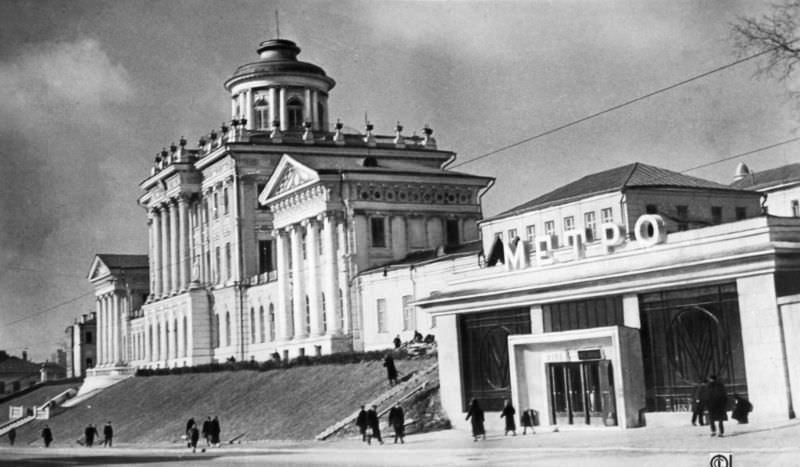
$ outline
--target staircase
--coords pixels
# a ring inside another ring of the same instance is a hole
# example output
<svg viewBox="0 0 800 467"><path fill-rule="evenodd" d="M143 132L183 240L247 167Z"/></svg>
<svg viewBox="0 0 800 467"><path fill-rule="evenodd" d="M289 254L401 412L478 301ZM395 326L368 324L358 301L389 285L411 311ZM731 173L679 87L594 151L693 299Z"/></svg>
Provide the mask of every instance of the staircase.
<svg viewBox="0 0 800 467"><path fill-rule="evenodd" d="M432 365L425 369L412 374L404 381L392 387L383 393L366 405L370 406L374 405L380 407L384 405L387 401L396 401L403 402L411 398L420 392L430 388L432 384L438 384L438 363L434 362ZM330 437L350 425L354 423L361 409L359 409L340 420L315 436L315 439L321 441ZM391 408L392 404L388 404L381 409L378 413L379 417L383 417Z"/></svg>
<svg viewBox="0 0 800 467"><path fill-rule="evenodd" d="M84 380L76 396L62 404L62 407L73 407L87 399L95 395L108 387L135 375L135 368L134 371L119 372L112 374L96 374L90 373Z"/></svg>
<svg viewBox="0 0 800 467"><path fill-rule="evenodd" d="M64 402L76 395L77 391L72 388L70 388L49 399L42 404L34 408L33 415L27 415L10 421L0 425L0 436L3 436L11 430L22 426L39 418L49 418L51 409L59 405L64 406Z"/></svg>

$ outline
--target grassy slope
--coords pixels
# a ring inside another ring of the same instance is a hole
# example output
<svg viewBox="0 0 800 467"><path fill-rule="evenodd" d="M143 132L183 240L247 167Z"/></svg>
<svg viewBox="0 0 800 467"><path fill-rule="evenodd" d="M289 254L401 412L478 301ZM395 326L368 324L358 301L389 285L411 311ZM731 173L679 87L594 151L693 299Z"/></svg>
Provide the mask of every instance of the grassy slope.
<svg viewBox="0 0 800 467"><path fill-rule="evenodd" d="M73 383L46 385L41 387L21 396L11 399L0 404L0 423L8 421L9 409L10 406L23 406L27 408L41 405L49 399L70 388L78 388L81 383L74 382Z"/></svg>
<svg viewBox="0 0 800 467"><path fill-rule="evenodd" d="M189 417L201 422L206 416L220 416L223 442L242 433L247 433L243 440L284 439L311 439L323 429L342 418L389 388L381 361L355 364L330 364L261 372L243 371L130 378L105 390L76 407L65 411L46 421L53 431L57 445L73 444L88 423L96 423L100 432L107 419L115 426L115 440L125 443L170 442L179 440ZM44 423L39 420L18 429L18 442L22 445L39 441L39 434ZM432 359L395 361L401 375L427 367L436 361Z"/></svg>

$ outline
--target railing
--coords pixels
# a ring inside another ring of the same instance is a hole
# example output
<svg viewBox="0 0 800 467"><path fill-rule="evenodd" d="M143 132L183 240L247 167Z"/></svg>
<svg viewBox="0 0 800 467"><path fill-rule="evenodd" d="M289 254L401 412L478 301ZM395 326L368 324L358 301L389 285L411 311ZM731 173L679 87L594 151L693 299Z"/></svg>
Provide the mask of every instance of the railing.
<svg viewBox="0 0 800 467"><path fill-rule="evenodd" d="M259 274L252 276L249 281L249 285L259 285L277 281L277 270L272 270L274 271L269 271Z"/></svg>

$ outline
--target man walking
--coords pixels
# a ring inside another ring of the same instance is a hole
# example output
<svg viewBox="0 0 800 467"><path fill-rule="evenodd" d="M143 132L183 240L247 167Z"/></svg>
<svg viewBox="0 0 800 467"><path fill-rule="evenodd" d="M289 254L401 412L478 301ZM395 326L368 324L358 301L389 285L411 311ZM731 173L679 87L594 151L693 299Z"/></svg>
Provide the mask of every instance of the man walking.
<svg viewBox="0 0 800 467"><path fill-rule="evenodd" d="M393 427L395 435L394 438L394 443L396 444L399 438L401 444L404 444L404 412L398 401L392 409L391 407L389 414L389 424Z"/></svg>
<svg viewBox="0 0 800 467"><path fill-rule="evenodd" d="M398 382L398 373L395 365L394 360L391 354L387 353L384 362L384 366L386 367L388 380L389 380L390 386L396 385Z"/></svg>
<svg viewBox="0 0 800 467"><path fill-rule="evenodd" d="M367 443L371 445L371 438L374 437L383 445L384 443L381 436L379 419L377 411L377 406L373 405L371 409L367 411L367 423L371 432L367 437Z"/></svg>
<svg viewBox="0 0 800 467"><path fill-rule="evenodd" d="M711 430L711 436L715 436L724 437L724 430L723 421L727 420L727 406L728 398L726 390L723 384L717 380L716 376L713 375L709 377L709 382L707 388L707 398L705 402L708 413L708 419ZM718 422L719 433L717 434L714 422Z"/></svg>
<svg viewBox="0 0 800 467"><path fill-rule="evenodd" d="M211 442L213 447L219 447L220 443L220 438L221 428L220 423L216 415L211 422L210 430L211 438Z"/></svg>
<svg viewBox="0 0 800 467"><path fill-rule="evenodd" d="M53 436L51 431L48 425L45 425L41 433L45 446L45 447L49 447L49 446L53 440Z"/></svg>
<svg viewBox="0 0 800 467"><path fill-rule="evenodd" d="M95 437L99 435L94 425L90 423L85 429L84 431L85 445L88 447L92 447L94 442Z"/></svg>
<svg viewBox="0 0 800 467"><path fill-rule="evenodd" d="M698 422L700 426L704 425L704 418L703 413L705 409L704 404L706 397L706 384L701 381L696 386L692 403L693 410L691 422L694 427Z"/></svg>
<svg viewBox="0 0 800 467"><path fill-rule="evenodd" d="M112 447L113 435L113 429L110 421L108 421L104 427L104 431L103 433L104 435L103 446L108 447Z"/></svg>
<svg viewBox="0 0 800 467"><path fill-rule="evenodd" d="M362 442L367 442L367 413L365 410L365 406L361 405L360 411L356 419L356 425L359 429L360 433L362 437Z"/></svg>
<svg viewBox="0 0 800 467"><path fill-rule="evenodd" d="M10 445L13 446L15 441L16 436L16 432L15 428L12 428L7 432Z"/></svg>
<svg viewBox="0 0 800 467"><path fill-rule="evenodd" d="M206 418L208 419L203 422L202 429L202 435L204 438L208 447L212 444L210 442L211 432L211 428L212 420L210 415Z"/></svg>

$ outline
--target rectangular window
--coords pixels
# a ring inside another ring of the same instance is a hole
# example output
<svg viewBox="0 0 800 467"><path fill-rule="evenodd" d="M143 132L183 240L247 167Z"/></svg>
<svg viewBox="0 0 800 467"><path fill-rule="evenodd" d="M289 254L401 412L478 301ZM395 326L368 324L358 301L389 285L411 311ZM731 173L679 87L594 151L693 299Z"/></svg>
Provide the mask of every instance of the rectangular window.
<svg viewBox="0 0 800 467"><path fill-rule="evenodd" d="M557 332L580 329L617 325L623 325L623 309L621 296L612 296L608 297L543 305L542 313L544 332Z"/></svg>
<svg viewBox="0 0 800 467"><path fill-rule="evenodd" d="M601 211L601 223L611 223L614 221L612 208L603 208Z"/></svg>
<svg viewBox="0 0 800 467"><path fill-rule="evenodd" d="M563 228L564 232L573 230L575 228L574 221L574 216L568 216L563 219Z"/></svg>
<svg viewBox="0 0 800 467"><path fill-rule="evenodd" d="M527 226L526 227L526 240L530 243L528 244L533 245L535 241L536 232L535 225L529 225Z"/></svg>
<svg viewBox="0 0 800 467"><path fill-rule="evenodd" d="M403 317L403 330L408 331L416 329L414 307L412 304L412 295L405 295L402 297Z"/></svg>
<svg viewBox="0 0 800 467"><path fill-rule="evenodd" d="M792 200L791 202L791 206L792 216L795 217L800 217L800 201L796 200Z"/></svg>
<svg viewBox="0 0 800 467"><path fill-rule="evenodd" d="M259 240L258 244L259 254L259 275L274 270L272 258L272 240Z"/></svg>
<svg viewBox="0 0 800 467"><path fill-rule="evenodd" d="M458 219L446 219L446 241L448 246L459 245L460 241L459 223Z"/></svg>
<svg viewBox="0 0 800 467"><path fill-rule="evenodd" d="M747 217L746 208L744 207L736 207L735 210L736 220L742 220L746 218Z"/></svg>
<svg viewBox="0 0 800 467"><path fill-rule="evenodd" d="M217 283L221 282L222 278L221 270L221 249L218 245L215 249L216 256L215 271L216 274L215 281Z"/></svg>
<svg viewBox="0 0 800 467"><path fill-rule="evenodd" d="M677 221L677 225L678 231L684 231L688 230L689 226L688 219L688 205L677 205L676 208Z"/></svg>
<svg viewBox="0 0 800 467"><path fill-rule="evenodd" d="M591 242L598 238L597 235L597 229L596 216L594 211L584 213L585 233L586 241Z"/></svg>
<svg viewBox="0 0 800 467"><path fill-rule="evenodd" d="M546 221L544 224L545 235L553 235L555 232L555 225L554 221Z"/></svg>
<svg viewBox="0 0 800 467"><path fill-rule="evenodd" d="M226 185L223 189L223 197L224 215L230 214L229 213L229 191L227 186Z"/></svg>
<svg viewBox="0 0 800 467"><path fill-rule="evenodd" d="M306 244L307 237L305 233L306 232L304 232L301 238L301 243L302 259L305 260L307 259L307 242Z"/></svg>
<svg viewBox="0 0 800 467"><path fill-rule="evenodd" d="M372 247L383 248L387 247L386 230L386 217L370 217L371 237L371 243Z"/></svg>
<svg viewBox="0 0 800 467"><path fill-rule="evenodd" d="M216 219L218 218L219 198L218 192L215 191L213 194L213 218Z"/></svg>
<svg viewBox="0 0 800 467"><path fill-rule="evenodd" d="M91 331L87 331L85 335L85 343L87 344L91 344L93 339L93 336Z"/></svg>
<svg viewBox="0 0 800 467"><path fill-rule="evenodd" d="M230 243L226 243L225 248L225 252L226 280L230 280L232 276L231 271L232 273L232 266L231 247Z"/></svg>
<svg viewBox="0 0 800 467"><path fill-rule="evenodd" d="M507 233L507 240L509 244L518 236L517 233L517 229L509 229Z"/></svg>
<svg viewBox="0 0 800 467"><path fill-rule="evenodd" d="M722 207L718 206L712 206L711 208L711 212L712 224L721 224L722 222Z"/></svg>
<svg viewBox="0 0 800 467"><path fill-rule="evenodd" d="M383 333L387 332L386 313L386 299L378 299L376 304L377 312L377 333Z"/></svg>

